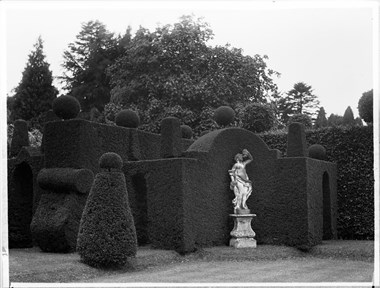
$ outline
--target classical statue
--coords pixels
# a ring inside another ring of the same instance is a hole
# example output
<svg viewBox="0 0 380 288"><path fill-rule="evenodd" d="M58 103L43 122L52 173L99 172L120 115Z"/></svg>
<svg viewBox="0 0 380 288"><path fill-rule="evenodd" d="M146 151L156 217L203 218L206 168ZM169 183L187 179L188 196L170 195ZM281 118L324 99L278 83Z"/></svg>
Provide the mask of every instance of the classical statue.
<svg viewBox="0 0 380 288"><path fill-rule="evenodd" d="M234 214L241 214L244 210L249 211L246 202L252 191L252 182L250 181L245 169L245 166L253 160L252 156L247 149L243 149L242 153L238 153L235 157L236 162L233 166L231 170L228 170L229 174L231 178L230 189L234 191L235 197L232 202L234 206ZM247 160L243 161L245 157Z"/></svg>

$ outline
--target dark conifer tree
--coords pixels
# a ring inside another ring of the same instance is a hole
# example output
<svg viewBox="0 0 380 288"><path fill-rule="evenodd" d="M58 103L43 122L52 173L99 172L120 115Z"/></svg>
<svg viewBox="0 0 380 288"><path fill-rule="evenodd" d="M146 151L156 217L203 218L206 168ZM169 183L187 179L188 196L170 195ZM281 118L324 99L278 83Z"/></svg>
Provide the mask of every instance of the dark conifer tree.
<svg viewBox="0 0 380 288"><path fill-rule="evenodd" d="M319 105L319 101L316 95L313 94L313 90L311 86L301 82L294 84L293 88L287 94L287 101L292 104L295 114L304 114L312 117L315 115Z"/></svg>
<svg viewBox="0 0 380 288"><path fill-rule="evenodd" d="M354 117L353 112L350 106L348 106L343 116L343 125L347 125L351 126L355 125L355 121Z"/></svg>
<svg viewBox="0 0 380 288"><path fill-rule="evenodd" d="M64 63L61 65L66 69L64 76L60 77L65 86L64 88L68 90L68 94L78 99L81 105L83 111L89 111L95 106L99 111L103 111L104 107L110 100L110 91L109 78L106 74L106 70L122 52L130 40L130 29L127 29L126 34L122 37L117 37L112 33L107 30L105 25L98 21L90 21L82 24L82 29L76 37L76 41L69 44L68 50L64 51Z"/></svg>
<svg viewBox="0 0 380 288"><path fill-rule="evenodd" d="M18 119L23 119L27 121L36 121L42 113L48 111L52 106L52 101L57 97L58 91L52 84L53 80L52 73L49 69L49 65L45 60L45 56L43 50L43 41L41 37L39 37L30 55L25 69L22 75L22 79L18 86L15 88L15 92L13 104L10 108L12 109L11 113L13 120Z"/></svg>
<svg viewBox="0 0 380 288"><path fill-rule="evenodd" d="M294 84L293 88L287 92L286 96L282 97L277 100L277 106L278 112L280 119L284 124L288 123L289 119L293 116L299 114L303 114L308 116L312 119L316 119L317 112L319 105L319 101L316 95L313 94L313 90L311 86L306 84L302 82L297 82L299 83Z"/></svg>
<svg viewBox="0 0 380 288"><path fill-rule="evenodd" d="M323 107L322 106L319 110L318 115L315 122L315 128L327 127L327 119L325 115L326 115L325 111Z"/></svg>

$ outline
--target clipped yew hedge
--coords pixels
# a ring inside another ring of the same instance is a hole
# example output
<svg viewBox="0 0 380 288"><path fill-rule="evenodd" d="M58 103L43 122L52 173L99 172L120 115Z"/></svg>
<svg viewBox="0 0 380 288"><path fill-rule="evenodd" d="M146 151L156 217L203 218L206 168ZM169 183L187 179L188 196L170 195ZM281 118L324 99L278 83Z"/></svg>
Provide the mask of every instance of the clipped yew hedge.
<svg viewBox="0 0 380 288"><path fill-rule="evenodd" d="M338 238L343 239L370 240L374 239L374 200L373 149L373 126L365 126L361 127L355 126L353 127L329 127L316 130L306 131L306 137L308 145L319 144L326 148L326 156L328 161L337 163L338 221ZM278 149L286 156L287 137L286 133L267 133L259 135L271 149Z"/></svg>

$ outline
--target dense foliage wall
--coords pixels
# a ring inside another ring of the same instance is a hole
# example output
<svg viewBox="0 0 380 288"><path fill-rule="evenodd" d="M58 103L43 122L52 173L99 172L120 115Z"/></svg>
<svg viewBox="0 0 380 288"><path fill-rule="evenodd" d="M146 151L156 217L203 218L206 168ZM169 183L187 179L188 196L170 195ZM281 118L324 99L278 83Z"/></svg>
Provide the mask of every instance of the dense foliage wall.
<svg viewBox="0 0 380 288"><path fill-rule="evenodd" d="M373 159L373 126L356 127L331 127L314 130L306 131L306 138L309 146L313 144L318 144L322 145L326 148L327 160L333 162L337 163L338 217L338 237L344 239L374 239L374 190ZM268 133L259 135L270 148L280 150L285 157L287 136L286 133Z"/></svg>

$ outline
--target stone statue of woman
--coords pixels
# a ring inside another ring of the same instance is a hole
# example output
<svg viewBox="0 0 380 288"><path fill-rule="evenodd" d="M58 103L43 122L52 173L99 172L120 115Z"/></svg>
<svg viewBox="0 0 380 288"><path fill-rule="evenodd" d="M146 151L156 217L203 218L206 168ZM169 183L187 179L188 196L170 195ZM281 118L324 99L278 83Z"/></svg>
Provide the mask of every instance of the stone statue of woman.
<svg viewBox="0 0 380 288"><path fill-rule="evenodd" d="M250 181L245 169L245 166L253 160L252 156L247 149L243 149L242 154L238 153L235 157L236 162L233 166L231 170L228 170L229 174L231 178L230 189L234 191L235 197L232 202L234 206L234 214L245 214L250 212L246 204L246 202L252 191L252 182ZM244 158L248 158L247 160L243 161Z"/></svg>

